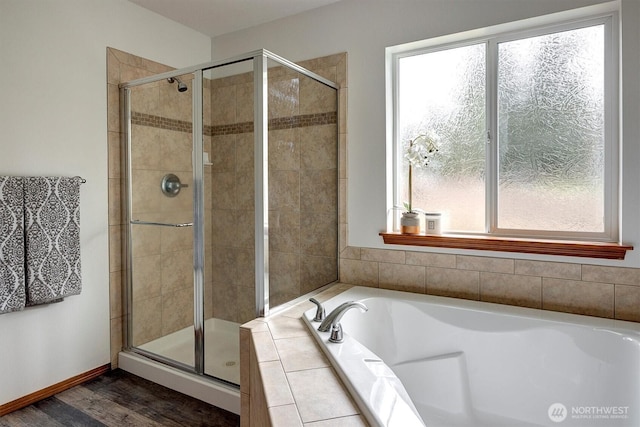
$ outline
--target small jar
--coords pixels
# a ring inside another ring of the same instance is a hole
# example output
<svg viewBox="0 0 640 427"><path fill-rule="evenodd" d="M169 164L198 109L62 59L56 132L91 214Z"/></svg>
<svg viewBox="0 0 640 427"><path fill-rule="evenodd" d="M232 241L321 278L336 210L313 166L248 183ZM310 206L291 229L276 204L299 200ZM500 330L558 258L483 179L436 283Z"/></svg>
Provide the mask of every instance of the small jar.
<svg viewBox="0 0 640 427"><path fill-rule="evenodd" d="M442 213L431 213L427 212L425 215L425 233L433 235L440 235L442 231L441 227L442 217Z"/></svg>

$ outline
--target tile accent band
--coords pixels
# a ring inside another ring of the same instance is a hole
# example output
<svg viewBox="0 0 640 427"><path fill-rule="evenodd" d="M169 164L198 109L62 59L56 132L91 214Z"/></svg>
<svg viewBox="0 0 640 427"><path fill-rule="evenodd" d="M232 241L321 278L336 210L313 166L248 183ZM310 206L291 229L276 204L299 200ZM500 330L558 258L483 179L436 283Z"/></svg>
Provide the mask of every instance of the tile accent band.
<svg viewBox="0 0 640 427"><path fill-rule="evenodd" d="M333 124L337 123L337 112L309 114L287 117L274 118L269 120L269 130L277 130L313 126ZM192 130L192 122L173 119L131 111L131 123L137 125L152 127L190 133ZM207 136L213 136L239 134L253 132L253 122L243 122L239 123L212 126L210 125L204 125L204 134Z"/></svg>

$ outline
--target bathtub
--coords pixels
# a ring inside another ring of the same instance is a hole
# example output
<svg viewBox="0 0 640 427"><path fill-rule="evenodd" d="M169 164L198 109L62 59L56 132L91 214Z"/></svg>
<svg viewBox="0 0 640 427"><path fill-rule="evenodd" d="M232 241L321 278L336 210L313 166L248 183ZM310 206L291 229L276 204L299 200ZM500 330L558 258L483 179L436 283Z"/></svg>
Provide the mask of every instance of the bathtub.
<svg viewBox="0 0 640 427"><path fill-rule="evenodd" d="M528 426L640 426L640 325L635 323L455 299L360 287L354 287L324 303L327 314L342 302L354 300L364 303L370 309L365 313L354 307L341 320L345 339L339 344L328 342L329 333L317 332L318 322L312 322L316 309L308 311L302 316L364 415L372 426L507 426L511 427Z"/></svg>

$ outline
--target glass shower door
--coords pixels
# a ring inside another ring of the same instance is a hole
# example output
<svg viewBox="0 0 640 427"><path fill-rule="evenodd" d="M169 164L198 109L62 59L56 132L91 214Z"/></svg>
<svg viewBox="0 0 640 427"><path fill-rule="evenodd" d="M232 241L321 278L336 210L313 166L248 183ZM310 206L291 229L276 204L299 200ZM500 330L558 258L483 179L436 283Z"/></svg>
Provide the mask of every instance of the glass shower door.
<svg viewBox="0 0 640 427"><path fill-rule="evenodd" d="M128 142L129 230L129 296L128 346L144 353L151 357L193 369L194 363L194 192L192 154L193 150L193 74L186 74L173 79L165 79L129 88L129 105L130 125Z"/></svg>

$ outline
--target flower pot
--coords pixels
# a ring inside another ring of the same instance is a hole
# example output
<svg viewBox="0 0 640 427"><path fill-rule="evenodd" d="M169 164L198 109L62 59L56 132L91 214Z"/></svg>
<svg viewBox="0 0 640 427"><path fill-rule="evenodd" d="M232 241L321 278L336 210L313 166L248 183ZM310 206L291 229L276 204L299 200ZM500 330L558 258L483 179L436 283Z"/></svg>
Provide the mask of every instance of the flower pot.
<svg viewBox="0 0 640 427"><path fill-rule="evenodd" d="M401 234L420 234L420 225L419 214L414 212L403 212L400 222L401 226Z"/></svg>

